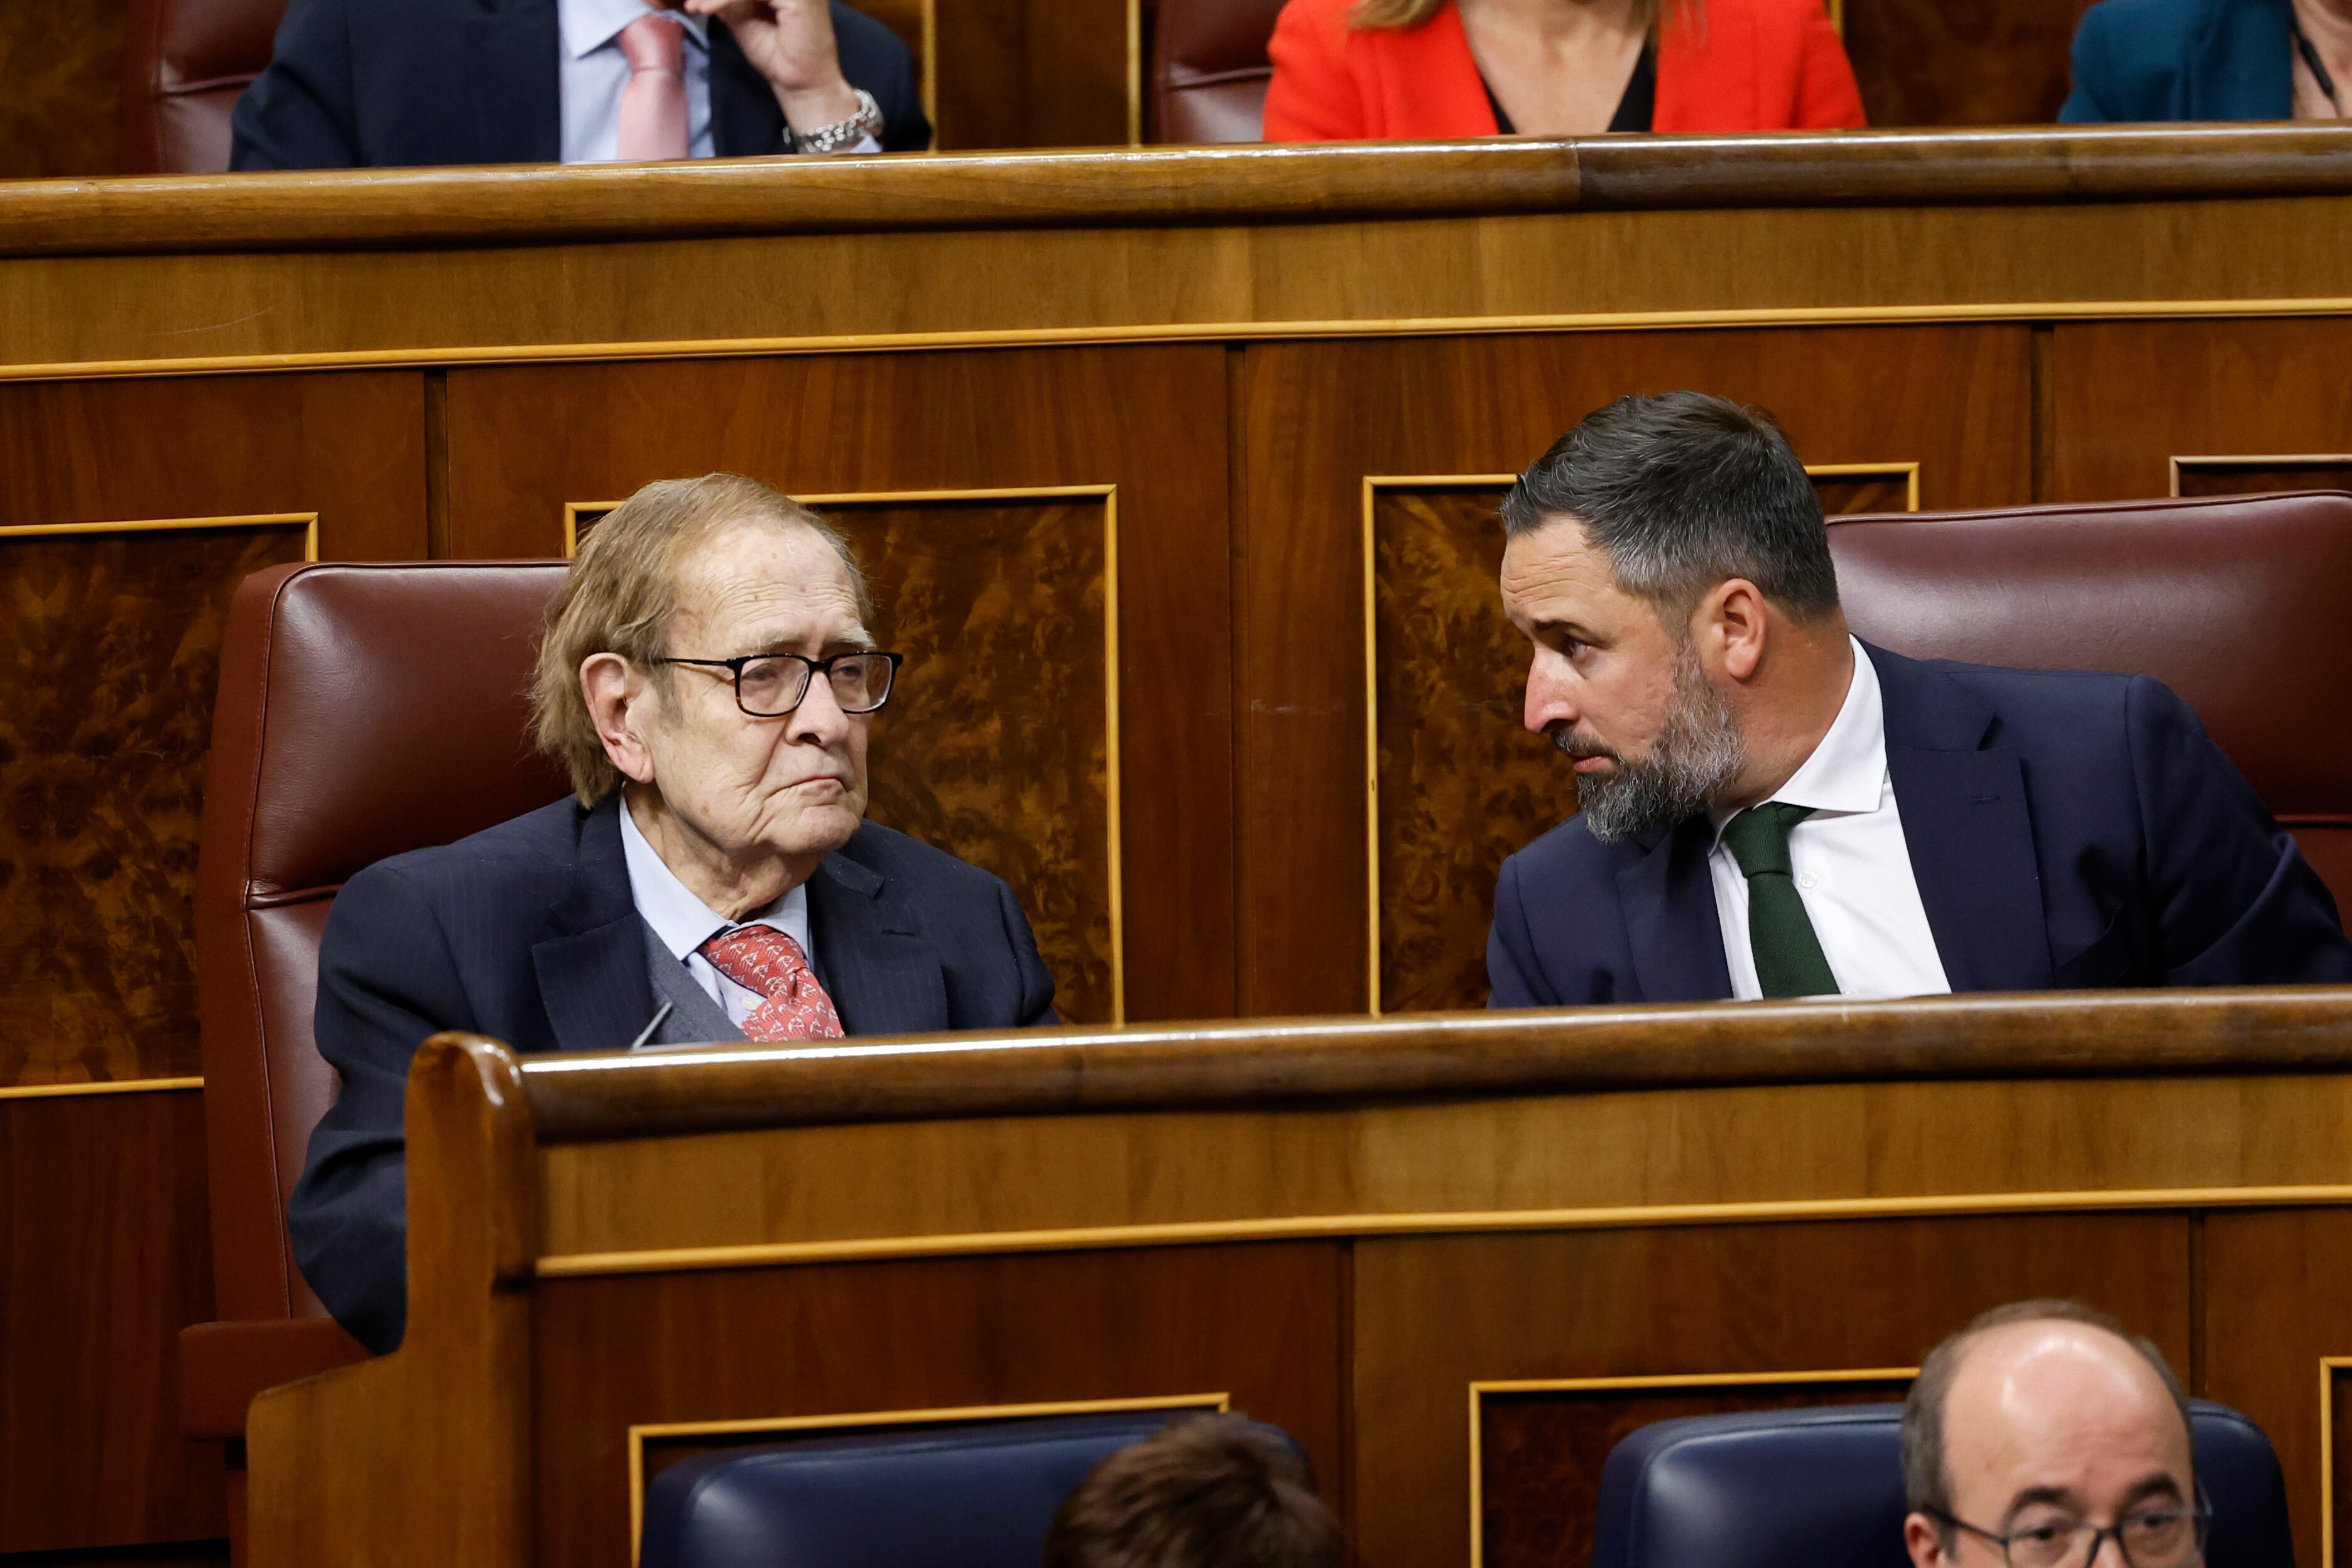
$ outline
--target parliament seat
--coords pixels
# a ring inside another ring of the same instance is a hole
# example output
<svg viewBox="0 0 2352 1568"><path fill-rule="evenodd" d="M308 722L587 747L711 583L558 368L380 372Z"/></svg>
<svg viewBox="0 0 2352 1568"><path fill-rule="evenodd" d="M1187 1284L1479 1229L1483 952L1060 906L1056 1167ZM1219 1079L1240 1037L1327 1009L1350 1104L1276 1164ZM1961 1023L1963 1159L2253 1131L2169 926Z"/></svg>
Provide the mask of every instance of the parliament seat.
<svg viewBox="0 0 2352 1568"><path fill-rule="evenodd" d="M1858 637L1913 657L2036 668L2121 671L2156 676L2188 700L2347 909L2352 905L2352 678L2336 643L2340 584L2352 581L2352 494L2327 491L1832 519L1830 538L1849 622Z"/></svg>
<svg viewBox="0 0 2352 1568"><path fill-rule="evenodd" d="M1153 142L1199 145L1256 142L1261 139L1264 104L1272 71L1267 47L1283 0L1160 0L1156 16L1152 46L1150 138Z"/></svg>
<svg viewBox="0 0 2352 1568"><path fill-rule="evenodd" d="M952 1563L960 1568L1035 1568L1056 1510L1097 1462L1196 1411L1169 1409L1097 1413L813 1438L699 1455L662 1471L647 1487L640 1568L897 1568L908 1564Z"/></svg>
<svg viewBox="0 0 2352 1568"><path fill-rule="evenodd" d="M121 169L125 174L218 173L228 168L231 142L230 117L245 89L271 59L275 32L286 10L287 0L128 0L121 99Z"/></svg>
<svg viewBox="0 0 2352 1568"><path fill-rule="evenodd" d="M1643 1426L1617 1444L1603 1467L1595 1526L1592 1568L1903 1568L1907 1562L1902 1533L1906 1513L1898 1405L1867 1405L1688 1417ZM2207 1568L2279 1568L2294 1561L2284 1478L2271 1442L2255 1424L2224 1405L2192 1401L2191 1426L2196 1477L2215 1510Z"/></svg>
<svg viewBox="0 0 2352 1568"><path fill-rule="evenodd" d="M312 1033L319 943L335 891L354 872L389 855L459 837L562 796L565 782L529 743L526 692L539 626L566 569L562 563L304 565L272 568L247 578L235 593L226 629L205 789L195 890L195 937L216 1321L182 1331L181 1426L189 1436L239 1439L253 1394L360 1357L362 1350L328 1317L294 1264L285 1204L302 1169L310 1131L334 1095L333 1073L317 1053Z"/></svg>

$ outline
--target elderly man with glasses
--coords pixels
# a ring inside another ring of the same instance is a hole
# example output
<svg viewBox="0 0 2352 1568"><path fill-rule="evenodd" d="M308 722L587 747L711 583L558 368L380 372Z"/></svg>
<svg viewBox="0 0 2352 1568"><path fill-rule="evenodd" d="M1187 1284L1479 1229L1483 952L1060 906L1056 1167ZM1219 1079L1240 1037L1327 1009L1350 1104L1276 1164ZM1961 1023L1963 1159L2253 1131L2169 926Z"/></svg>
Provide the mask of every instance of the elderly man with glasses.
<svg viewBox="0 0 2352 1568"><path fill-rule="evenodd" d="M393 858L352 878L335 900L321 946L316 1040L342 1082L338 1100L314 1131L289 1218L302 1272L333 1315L371 1349L393 1349L405 1327L404 1084L415 1048L444 1029L485 1033L525 1052L615 1050L688 1042L824 1040L845 1036L1005 1028L1053 1022L1053 985L1014 894L992 875L866 821L868 732L902 659L874 646L864 578L845 542L817 516L764 484L719 475L650 484L598 523L584 543L542 638L534 699L539 744L566 765L575 795L452 845Z"/></svg>
<svg viewBox="0 0 2352 1568"><path fill-rule="evenodd" d="M1902 1443L1909 1514L1905 1524L1906 1545L1914 1568L2181 1568L2201 1561L2210 1513L2196 1487L2187 1399L2160 1352L2101 1313L2068 1301L2035 1300L1994 1309L1938 1345L1925 1362L1904 1406Z"/></svg>

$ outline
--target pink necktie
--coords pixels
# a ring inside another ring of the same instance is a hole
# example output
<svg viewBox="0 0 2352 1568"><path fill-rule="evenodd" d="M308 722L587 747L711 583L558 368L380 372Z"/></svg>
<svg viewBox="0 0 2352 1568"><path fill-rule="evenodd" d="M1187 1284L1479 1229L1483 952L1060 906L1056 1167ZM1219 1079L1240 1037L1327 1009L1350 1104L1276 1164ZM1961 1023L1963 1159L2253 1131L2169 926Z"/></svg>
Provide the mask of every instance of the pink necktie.
<svg viewBox="0 0 2352 1568"><path fill-rule="evenodd" d="M756 1041L842 1038L844 1032L835 1007L808 963L801 946L791 937L765 925L747 925L711 939L699 951L722 976L767 998L741 1024L746 1037Z"/></svg>
<svg viewBox="0 0 2352 1568"><path fill-rule="evenodd" d="M619 35L619 45L632 72L621 97L617 123L616 157L625 162L686 159L688 153L687 94L683 76L683 30L672 20L650 14L630 23Z"/></svg>

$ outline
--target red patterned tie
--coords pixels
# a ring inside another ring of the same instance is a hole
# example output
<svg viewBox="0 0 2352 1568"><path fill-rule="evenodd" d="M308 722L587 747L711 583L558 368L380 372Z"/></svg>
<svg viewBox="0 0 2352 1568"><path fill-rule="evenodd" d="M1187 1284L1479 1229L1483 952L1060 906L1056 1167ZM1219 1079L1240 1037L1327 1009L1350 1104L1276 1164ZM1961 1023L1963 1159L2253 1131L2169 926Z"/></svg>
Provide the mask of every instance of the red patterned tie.
<svg viewBox="0 0 2352 1568"><path fill-rule="evenodd" d="M759 1042L842 1038L845 1034L834 1004L813 970L797 941L766 925L751 924L710 939L699 951L717 971L733 983L767 998L740 1025L748 1038Z"/></svg>

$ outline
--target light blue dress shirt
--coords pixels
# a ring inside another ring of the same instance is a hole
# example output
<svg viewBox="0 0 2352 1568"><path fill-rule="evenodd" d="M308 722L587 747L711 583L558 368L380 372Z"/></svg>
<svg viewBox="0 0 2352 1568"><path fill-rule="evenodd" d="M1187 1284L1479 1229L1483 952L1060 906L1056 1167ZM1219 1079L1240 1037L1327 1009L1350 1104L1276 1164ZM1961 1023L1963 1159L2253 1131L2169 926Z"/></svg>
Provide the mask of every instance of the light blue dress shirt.
<svg viewBox="0 0 2352 1568"><path fill-rule="evenodd" d="M740 1026L767 998L721 975L698 950L712 938L751 923L768 926L793 938L814 966L806 885L797 885L773 903L737 922L717 914L683 884L640 832L625 801L619 814L625 858L636 910L669 952L680 961L698 984L724 1007L730 1020Z"/></svg>
<svg viewBox="0 0 2352 1568"><path fill-rule="evenodd" d="M562 161L566 163L613 162L615 158L620 100L632 72L618 43L621 30L649 11L643 0L558 0L561 48ZM688 100L689 157L705 158L714 155L710 100L710 68L707 18L675 11L655 12L684 30L683 73Z"/></svg>

